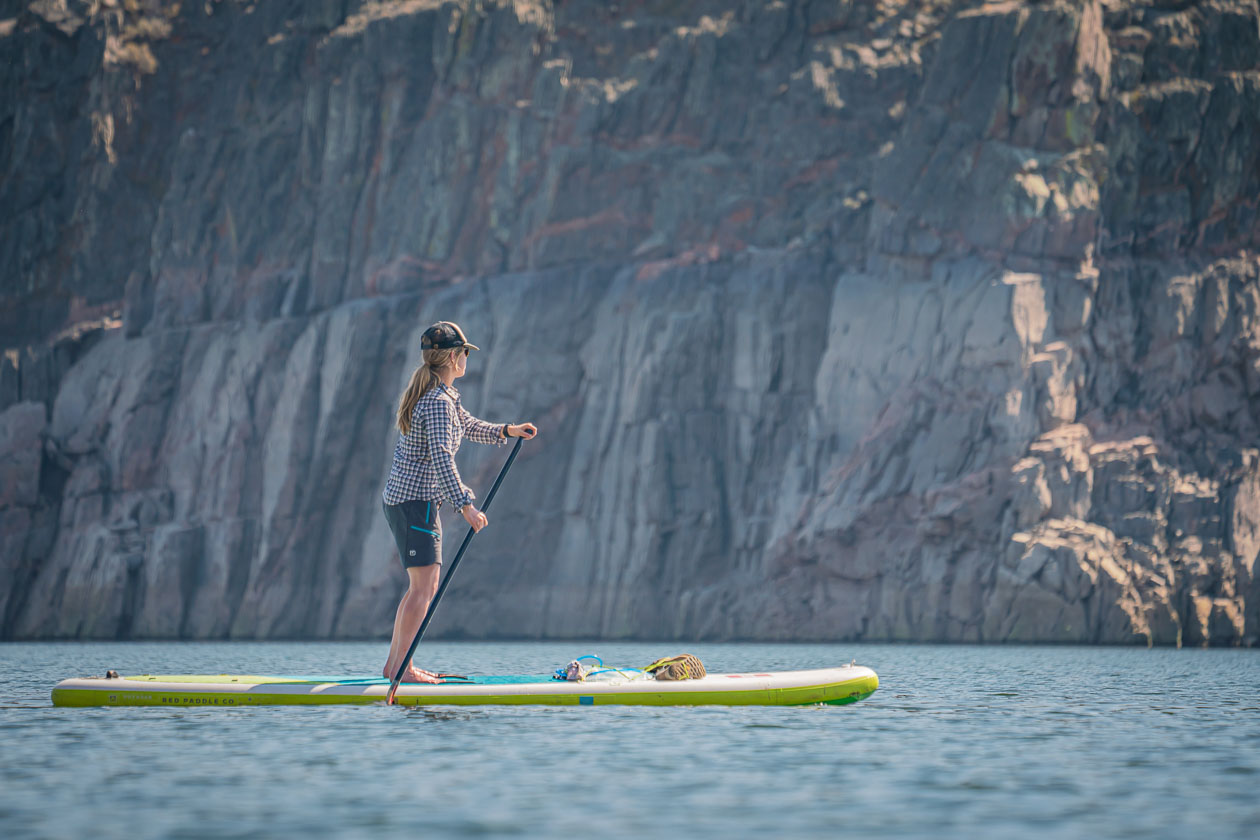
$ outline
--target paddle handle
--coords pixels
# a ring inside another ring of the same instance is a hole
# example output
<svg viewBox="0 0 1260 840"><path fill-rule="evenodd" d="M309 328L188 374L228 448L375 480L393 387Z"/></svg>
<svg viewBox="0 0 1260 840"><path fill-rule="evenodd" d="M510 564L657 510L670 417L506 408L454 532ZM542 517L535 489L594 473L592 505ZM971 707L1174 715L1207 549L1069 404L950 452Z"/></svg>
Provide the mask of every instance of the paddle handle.
<svg viewBox="0 0 1260 840"><path fill-rule="evenodd" d="M387 704L392 704L403 674L433 617L435 611L476 531L470 527L449 569L443 578L433 599L430 603L423 619L395 675L393 675L386 699ZM501 484L517 455L525 438L519 436L507 460L486 497L481 509L484 512L488 510Z"/></svg>

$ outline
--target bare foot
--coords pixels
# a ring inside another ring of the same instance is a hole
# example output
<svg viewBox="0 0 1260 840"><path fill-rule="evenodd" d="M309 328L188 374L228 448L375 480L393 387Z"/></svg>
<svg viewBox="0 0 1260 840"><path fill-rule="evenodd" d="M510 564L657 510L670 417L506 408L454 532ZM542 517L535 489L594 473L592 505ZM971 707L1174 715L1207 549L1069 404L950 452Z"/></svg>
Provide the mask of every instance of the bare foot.
<svg viewBox="0 0 1260 840"><path fill-rule="evenodd" d="M414 665L409 667L403 676L403 682L436 684L441 682L441 679L434 673L424 670L415 668Z"/></svg>
<svg viewBox="0 0 1260 840"><path fill-rule="evenodd" d="M441 679L435 674L426 670L418 669L413 665L409 665L402 677L401 682L408 683L421 683L436 684L441 682ZM383 675L388 679L392 679L395 672L387 668L383 671Z"/></svg>

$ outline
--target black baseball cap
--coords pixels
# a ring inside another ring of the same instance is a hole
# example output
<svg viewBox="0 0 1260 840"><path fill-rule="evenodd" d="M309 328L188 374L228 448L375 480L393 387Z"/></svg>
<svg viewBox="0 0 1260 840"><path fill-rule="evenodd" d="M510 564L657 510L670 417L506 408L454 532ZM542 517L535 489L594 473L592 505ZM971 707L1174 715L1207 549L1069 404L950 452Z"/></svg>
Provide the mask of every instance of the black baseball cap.
<svg viewBox="0 0 1260 840"><path fill-rule="evenodd" d="M462 330L455 323L447 321L439 321L426 329L421 338L421 350L457 348L465 347L475 351L481 348L468 342Z"/></svg>

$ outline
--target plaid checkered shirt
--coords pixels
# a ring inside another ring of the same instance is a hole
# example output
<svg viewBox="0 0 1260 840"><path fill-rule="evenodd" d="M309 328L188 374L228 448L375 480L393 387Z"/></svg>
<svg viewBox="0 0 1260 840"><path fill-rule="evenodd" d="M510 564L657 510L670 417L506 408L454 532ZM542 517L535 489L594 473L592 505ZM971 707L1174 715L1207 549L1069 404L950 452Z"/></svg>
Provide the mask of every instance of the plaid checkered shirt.
<svg viewBox="0 0 1260 840"><path fill-rule="evenodd" d="M391 470L383 495L385 503L391 505L411 500L447 500L457 510L475 499L475 495L461 480L454 458L465 436L474 442L491 445L506 444L505 426L492 424L474 417L463 408L457 390L439 382L437 386L424 393L412 411L410 432L400 436L395 448Z"/></svg>

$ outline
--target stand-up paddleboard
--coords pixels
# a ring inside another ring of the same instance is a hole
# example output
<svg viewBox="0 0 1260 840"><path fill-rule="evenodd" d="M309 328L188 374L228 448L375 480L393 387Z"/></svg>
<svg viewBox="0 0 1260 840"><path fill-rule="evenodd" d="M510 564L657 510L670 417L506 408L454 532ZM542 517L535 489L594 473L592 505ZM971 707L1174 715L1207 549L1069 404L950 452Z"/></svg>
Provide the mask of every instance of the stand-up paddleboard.
<svg viewBox="0 0 1260 840"><path fill-rule="evenodd" d="M878 686L878 676L869 668L852 665L837 668L771 673L710 674L700 679L676 681L637 679L572 682L552 679L543 675L472 677L446 680L439 684L404 683L398 689L394 702L407 705L545 704L550 705L773 705L848 704L869 696ZM332 704L366 704L385 701L390 681L382 678L249 676L243 675L144 675L120 677L96 677L63 680L52 691L52 702L58 706L224 706Z"/></svg>

